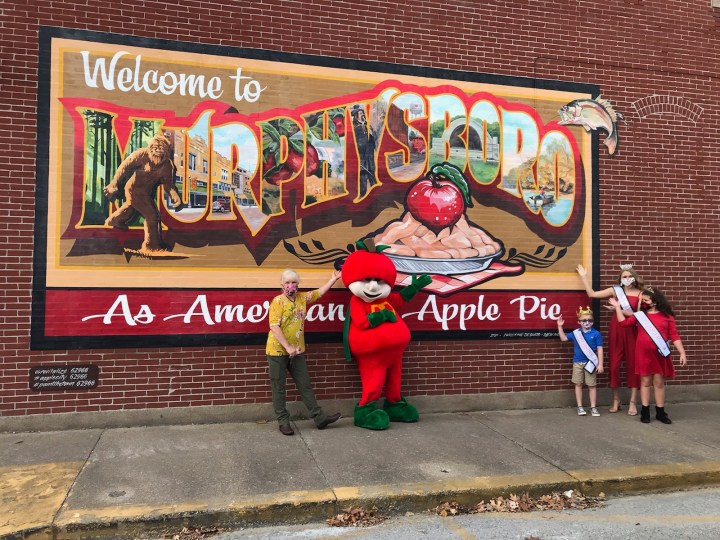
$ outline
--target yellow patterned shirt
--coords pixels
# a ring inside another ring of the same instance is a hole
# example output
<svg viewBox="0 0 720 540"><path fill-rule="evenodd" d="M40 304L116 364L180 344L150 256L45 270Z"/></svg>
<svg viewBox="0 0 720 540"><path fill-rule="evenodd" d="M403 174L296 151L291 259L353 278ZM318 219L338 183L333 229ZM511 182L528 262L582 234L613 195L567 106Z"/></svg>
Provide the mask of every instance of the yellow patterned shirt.
<svg viewBox="0 0 720 540"><path fill-rule="evenodd" d="M307 306L320 298L319 289L308 292L297 292L295 301L289 300L285 294L278 295L272 300L269 311L269 326L279 326L289 344L295 347L300 347L304 352L305 348L304 335L304 323L307 312ZM266 354L272 356L283 356L288 354L285 349L270 331L268 337L266 348Z"/></svg>

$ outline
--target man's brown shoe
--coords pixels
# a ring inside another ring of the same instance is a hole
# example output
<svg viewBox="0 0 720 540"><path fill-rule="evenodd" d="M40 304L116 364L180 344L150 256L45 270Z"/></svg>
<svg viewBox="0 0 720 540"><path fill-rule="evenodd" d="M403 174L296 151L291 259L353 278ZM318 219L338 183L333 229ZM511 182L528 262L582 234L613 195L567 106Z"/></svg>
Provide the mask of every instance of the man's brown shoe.
<svg viewBox="0 0 720 540"><path fill-rule="evenodd" d="M279 427L279 431L284 435L290 436L294 435L294 431L291 427L290 425L280 425Z"/></svg>
<svg viewBox="0 0 720 540"><path fill-rule="evenodd" d="M326 419L321 422L321 423L317 425L317 428L321 430L325 428L329 425L335 422L340 419L341 415L340 413L336 413L334 414L326 417Z"/></svg>

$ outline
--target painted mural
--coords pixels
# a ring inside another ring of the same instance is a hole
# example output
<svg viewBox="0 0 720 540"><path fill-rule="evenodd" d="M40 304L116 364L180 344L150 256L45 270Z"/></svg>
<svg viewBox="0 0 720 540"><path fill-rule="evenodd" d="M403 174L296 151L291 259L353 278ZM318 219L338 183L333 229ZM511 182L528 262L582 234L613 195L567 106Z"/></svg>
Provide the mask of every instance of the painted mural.
<svg viewBox="0 0 720 540"><path fill-rule="evenodd" d="M597 249L596 220L598 129L608 133L603 142L611 155L617 151L617 121L622 118L593 86L281 54L275 52L136 40L128 37L44 28L42 32L35 282L32 342L34 348L242 343L265 342L268 302L277 291L280 271L293 266L303 277L302 287L317 287L365 238L385 246L398 271L397 288L403 288L417 272L432 276L406 320L419 339L556 337L555 317L587 301L573 270L579 262L591 268ZM349 292L337 287L308 316L309 339L339 340Z"/></svg>

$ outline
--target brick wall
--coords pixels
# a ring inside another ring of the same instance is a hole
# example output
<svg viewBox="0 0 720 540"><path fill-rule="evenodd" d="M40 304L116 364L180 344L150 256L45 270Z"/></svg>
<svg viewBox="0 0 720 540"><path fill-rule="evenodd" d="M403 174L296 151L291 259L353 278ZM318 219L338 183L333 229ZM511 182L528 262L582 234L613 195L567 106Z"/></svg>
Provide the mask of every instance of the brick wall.
<svg viewBox="0 0 720 540"><path fill-rule="evenodd" d="M719 293L717 232L720 228L720 11L707 1L642 0L574 1L414 1L269 0L200 2L196 0L126 0L109 4L102 0L13 2L1 0L0 14L0 139L6 143L0 158L3 210L0 214L0 294L3 300L0 315L0 415L15 415L186 406L264 403L270 401L263 346L65 351L29 351L35 174L38 46L38 26L45 25L200 43L244 47L508 75L598 84L628 121L621 128L620 154L613 158L600 151L600 283L607 287L617 276L619 263L632 261L646 281L664 289L677 311L679 328L690 360L672 384L720 384L720 342L714 317ZM554 340L511 341L418 342L411 344L406 357L404 387L408 395L446 395L568 389L569 350ZM310 365L319 398L357 399L360 382L353 365L345 362L338 344L313 344ZM94 391L33 393L28 390L28 371L32 365L95 363L102 371L101 385Z"/></svg>

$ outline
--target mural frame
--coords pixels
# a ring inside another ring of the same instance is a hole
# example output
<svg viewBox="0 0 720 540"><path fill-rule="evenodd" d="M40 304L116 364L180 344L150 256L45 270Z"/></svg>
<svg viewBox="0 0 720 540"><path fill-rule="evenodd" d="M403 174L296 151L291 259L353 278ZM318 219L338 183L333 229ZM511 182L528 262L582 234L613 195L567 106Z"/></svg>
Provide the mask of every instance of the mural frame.
<svg viewBox="0 0 720 540"><path fill-rule="evenodd" d="M43 26L39 34L38 102L35 208L31 334L30 348L34 350L53 350L127 348L193 347L233 345L260 345L265 343L267 333L257 332L250 333L236 332L217 333L91 336L85 335L51 336L46 333L47 297L52 288L47 287L48 208L51 201L48 194L50 159L50 124L52 65L51 54L54 38L75 39L89 42L163 50L322 67L374 72L383 74L492 84L501 86L579 92L599 97L600 87L594 84L460 71L432 67L357 60L335 57L289 53L260 49L221 46ZM489 330L455 331L457 330L414 332L414 339L425 341L443 340L506 339ZM596 196L590 207L591 247L591 261L598 262L600 253L599 202ZM591 177L588 182L594 195L599 193L599 137L596 130L588 134L591 139ZM342 339L341 331L307 331L306 340L312 343L340 343ZM512 337L532 339L557 337L557 332L539 333L533 329L515 328ZM266 288L245 288L271 299L279 290ZM599 264L591 264L592 286L599 284ZM533 289L533 292L551 294L552 290ZM125 291L145 291L145 288L124 288ZM74 291L83 292L83 287L73 287ZM236 289L211 289L215 291L232 291ZM167 291L180 290L169 287ZM595 300L592 304L599 311Z"/></svg>

